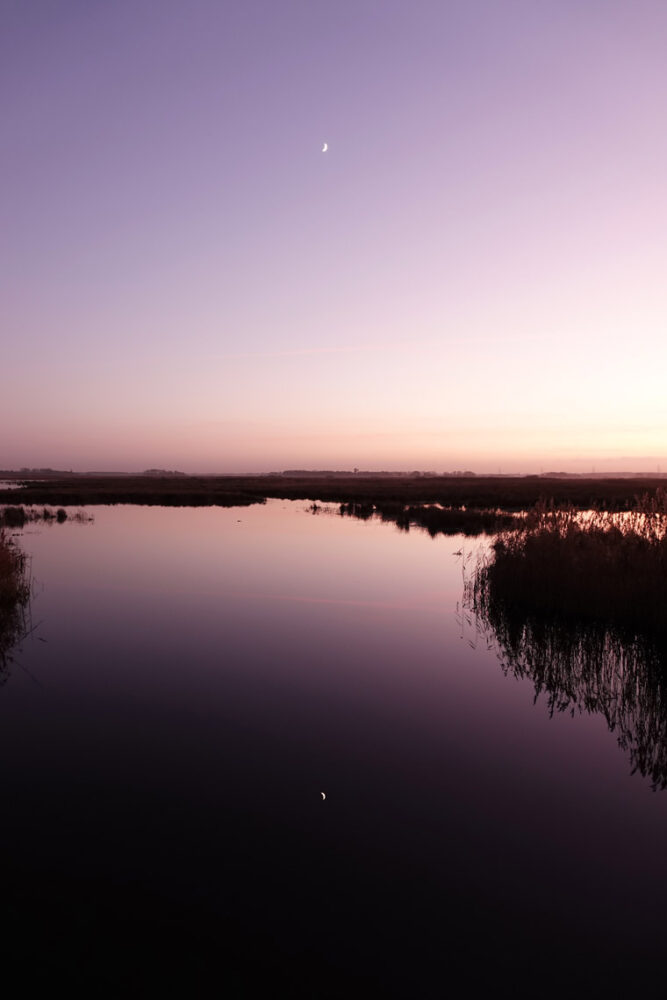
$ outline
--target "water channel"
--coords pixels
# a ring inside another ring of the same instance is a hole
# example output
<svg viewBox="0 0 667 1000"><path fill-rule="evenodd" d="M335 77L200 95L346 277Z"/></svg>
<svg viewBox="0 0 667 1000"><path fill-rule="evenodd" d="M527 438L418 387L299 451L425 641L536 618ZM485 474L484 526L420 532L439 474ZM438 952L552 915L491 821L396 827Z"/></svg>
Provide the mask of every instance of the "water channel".
<svg viewBox="0 0 667 1000"><path fill-rule="evenodd" d="M667 896L667 796L663 793L666 703L658 671L627 663L603 645L598 648L597 702L586 687L592 675L577 646L568 656L532 636L543 652L514 659L463 603L463 578L482 542L339 517L332 511L310 512L306 503L271 502L247 508L99 507L91 523L28 524L16 538L30 556L33 581L30 632L6 667L0 694L0 786L6 955L46 984L58 979L84 991L111 984L149 987L182 981L197 996L213 974L221 995L416 996L470 995L509 983L517 995L619 995L655 984L665 960L663 920ZM547 674L554 663L567 699Z"/></svg>

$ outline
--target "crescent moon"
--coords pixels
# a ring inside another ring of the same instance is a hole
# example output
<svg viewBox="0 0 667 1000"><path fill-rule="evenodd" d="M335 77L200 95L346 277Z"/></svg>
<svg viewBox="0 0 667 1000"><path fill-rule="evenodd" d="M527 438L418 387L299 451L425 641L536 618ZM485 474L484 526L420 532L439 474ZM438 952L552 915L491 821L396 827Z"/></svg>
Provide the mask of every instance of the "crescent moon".
<svg viewBox="0 0 667 1000"><path fill-rule="evenodd" d="M325 800L326 798L326 796L324 792L321 792L322 800Z"/></svg>
<svg viewBox="0 0 667 1000"><path fill-rule="evenodd" d="M327 151L328 149L328 144L329 143L325 142L324 143L321 150L323 153Z"/></svg>

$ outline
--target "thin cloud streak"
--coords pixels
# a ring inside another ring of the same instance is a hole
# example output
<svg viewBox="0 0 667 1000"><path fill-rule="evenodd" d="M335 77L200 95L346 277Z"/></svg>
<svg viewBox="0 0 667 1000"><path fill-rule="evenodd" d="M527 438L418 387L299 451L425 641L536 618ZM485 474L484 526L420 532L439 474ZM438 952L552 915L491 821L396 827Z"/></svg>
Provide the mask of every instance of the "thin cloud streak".
<svg viewBox="0 0 667 1000"><path fill-rule="evenodd" d="M352 345L272 351L244 352L230 352L215 356L220 360L243 359L267 359L283 357L294 357L339 354L369 353L380 352L384 353L393 352L412 351L420 347L431 346L437 346L433 343L424 344L406 343L398 345L383 345L379 344L369 345Z"/></svg>
<svg viewBox="0 0 667 1000"><path fill-rule="evenodd" d="M442 349L447 350L453 346L464 346L468 347L502 343L503 345L512 344L541 343L545 338L541 336L498 336L449 338L445 340L407 341L397 343L350 345L270 351L244 352L227 352L213 356L217 360L250 359L255 360L285 357L320 356L318 355L370 353L412 353L416 351L428 349Z"/></svg>

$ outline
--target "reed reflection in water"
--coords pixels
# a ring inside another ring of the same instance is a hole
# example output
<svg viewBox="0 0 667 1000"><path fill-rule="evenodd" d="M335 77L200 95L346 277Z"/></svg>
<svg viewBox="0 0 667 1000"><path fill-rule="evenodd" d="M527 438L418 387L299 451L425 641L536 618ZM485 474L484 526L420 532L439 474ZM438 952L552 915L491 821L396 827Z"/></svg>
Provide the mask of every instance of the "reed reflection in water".
<svg viewBox="0 0 667 1000"><path fill-rule="evenodd" d="M478 568L475 575L465 586L465 608L475 615L476 626L487 642L495 644L504 673L520 679L529 678L535 686L535 701L543 697L551 715L558 712L601 714L630 760L633 771L649 779L655 790L667 788L667 648L660 640L637 632L626 632L599 624L566 622L548 614L527 616L496 592L485 575L484 567Z"/></svg>
<svg viewBox="0 0 667 1000"><path fill-rule="evenodd" d="M27 557L0 526L0 686L6 682L12 660L12 651L25 636L28 630L28 609L30 594L30 586Z"/></svg>

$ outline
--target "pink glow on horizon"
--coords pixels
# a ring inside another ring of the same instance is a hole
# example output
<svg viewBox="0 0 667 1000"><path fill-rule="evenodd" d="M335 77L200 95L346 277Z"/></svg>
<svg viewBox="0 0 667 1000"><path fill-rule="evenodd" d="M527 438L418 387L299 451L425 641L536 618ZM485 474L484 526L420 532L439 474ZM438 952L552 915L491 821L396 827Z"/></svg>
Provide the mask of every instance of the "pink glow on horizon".
<svg viewBox="0 0 667 1000"><path fill-rule="evenodd" d="M667 415L662 374L667 366L664 234L667 229L667 137L662 129L667 91L667 7L652 0L598 4L426 0L416 5L343 0L330 7L250 1L242 5L195 0L186 9L175 0L89 7L37 2L0 11L0 81L13 100L2 143L5 182L2 235L3 389L0 400L0 466L257 472L299 467L537 471L541 468L647 470L667 464Z"/></svg>

